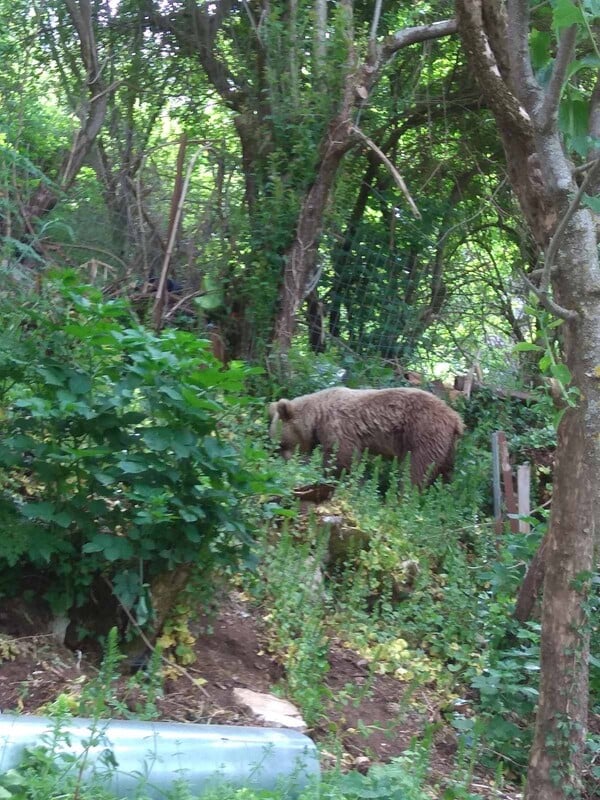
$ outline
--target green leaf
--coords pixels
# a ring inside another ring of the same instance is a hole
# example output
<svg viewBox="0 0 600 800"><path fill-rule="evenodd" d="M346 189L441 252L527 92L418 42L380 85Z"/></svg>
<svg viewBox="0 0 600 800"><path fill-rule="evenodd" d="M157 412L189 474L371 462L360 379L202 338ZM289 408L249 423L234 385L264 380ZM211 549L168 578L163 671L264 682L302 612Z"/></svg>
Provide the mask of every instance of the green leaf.
<svg viewBox="0 0 600 800"><path fill-rule="evenodd" d="M183 531L188 541L195 543L198 543L202 541L203 537L201 533L198 528L189 524L185 526ZM187 519L187 517L181 512L182 519Z"/></svg>
<svg viewBox="0 0 600 800"><path fill-rule="evenodd" d="M166 385L162 385L158 390L160 393L165 395L174 400L178 401L182 401L182 392L178 389L172 386Z"/></svg>
<svg viewBox="0 0 600 800"><path fill-rule="evenodd" d="M559 127L566 137L568 145L583 157L587 157L590 145L589 128L589 103L587 98L583 98L575 91L569 89L567 84L559 109Z"/></svg>
<svg viewBox="0 0 600 800"><path fill-rule="evenodd" d="M46 501L41 502L32 502L23 504L21 511L24 516L28 519L38 519L47 522L53 521L55 510L55 505Z"/></svg>
<svg viewBox="0 0 600 800"><path fill-rule="evenodd" d="M473 719L457 716L451 720L452 727L453 727L457 730L465 732L469 732L473 730L475 723Z"/></svg>
<svg viewBox="0 0 600 800"><path fill-rule="evenodd" d="M209 275L204 275L204 286L205 294L201 295L193 300L198 306L204 310L212 310L220 307L223 303L222 283Z"/></svg>
<svg viewBox="0 0 600 800"><path fill-rule="evenodd" d="M69 380L69 389L76 395L83 395L90 392L92 384L90 377L83 373L75 373Z"/></svg>
<svg viewBox="0 0 600 800"><path fill-rule="evenodd" d="M584 194L582 199L582 203L596 213L600 214L600 196L594 196L594 197Z"/></svg>
<svg viewBox="0 0 600 800"><path fill-rule="evenodd" d="M183 400L192 407L197 409L201 409L218 413L222 411L220 404L213 400L206 398L200 396L197 390L193 390L187 387L183 387L181 393Z"/></svg>
<svg viewBox="0 0 600 800"><path fill-rule="evenodd" d="M539 367L542 372L546 372L552 365L552 359L547 353L540 358L539 362Z"/></svg>
<svg viewBox="0 0 600 800"><path fill-rule="evenodd" d="M152 450L161 452L170 448L172 443L173 435L170 429L166 427L156 427L143 429L142 438L146 445Z"/></svg>
<svg viewBox="0 0 600 800"><path fill-rule="evenodd" d="M152 616L152 610L149 606L145 596L141 594L136 604L134 610L138 625L144 626Z"/></svg>
<svg viewBox="0 0 600 800"><path fill-rule="evenodd" d="M534 30L531 34L530 39L530 44L532 63L535 70L539 70L550 62L551 45L553 37L550 32Z"/></svg>
<svg viewBox="0 0 600 800"><path fill-rule="evenodd" d="M534 687L524 686L513 687L522 694L537 700L539 696L539 691Z"/></svg>
<svg viewBox="0 0 600 800"><path fill-rule="evenodd" d="M190 431L184 430L186 431L174 431L171 435L171 446L175 455L179 458L186 458L190 456L198 446L197 439Z"/></svg>
<svg viewBox="0 0 600 800"><path fill-rule="evenodd" d="M553 21L555 28L559 31L574 24L581 25L585 22L582 10L571 0L556 0L553 12Z"/></svg>
<svg viewBox="0 0 600 800"><path fill-rule="evenodd" d="M513 351L516 352L532 351L543 352L543 347L539 346L539 345L527 342L519 342L513 347Z"/></svg>
<svg viewBox="0 0 600 800"><path fill-rule="evenodd" d="M121 559L128 559L132 557L133 553L133 548L129 540L124 537L100 533L95 535L90 541L83 545L82 550L83 553L92 553L101 552L108 561L115 561Z"/></svg>
<svg viewBox="0 0 600 800"><path fill-rule="evenodd" d="M120 417L120 424L124 426L137 425L143 422L147 419L146 415L142 412L134 411L128 411Z"/></svg>
<svg viewBox="0 0 600 800"><path fill-rule="evenodd" d="M10 769L2 775L2 781L5 785L13 787L27 787L30 782L27 777L26 777L20 773L15 769Z"/></svg>
<svg viewBox="0 0 600 800"><path fill-rule="evenodd" d="M52 520L57 525L62 528L68 528L71 524L73 520L71 515L68 511L63 511L57 513L53 515Z"/></svg>
<svg viewBox="0 0 600 800"><path fill-rule="evenodd" d="M198 520L198 515L182 507L179 512L180 517L187 522L194 522Z"/></svg>
<svg viewBox="0 0 600 800"><path fill-rule="evenodd" d="M116 574L113 580L113 587L116 595L125 606L132 606L140 595L142 586L138 572L133 570L122 570Z"/></svg>
<svg viewBox="0 0 600 800"><path fill-rule="evenodd" d="M571 382L572 378L570 371L566 365L561 363L551 365L550 369L551 375L564 385L567 385Z"/></svg>
<svg viewBox="0 0 600 800"><path fill-rule="evenodd" d="M593 19L600 18L600 0L584 0L583 5L586 13Z"/></svg>
<svg viewBox="0 0 600 800"><path fill-rule="evenodd" d="M583 69L589 68L595 70L600 66L600 58L595 55L591 54L579 59L574 60L568 65L567 78L570 78L578 72Z"/></svg>
<svg viewBox="0 0 600 800"><path fill-rule="evenodd" d="M63 386L66 381L66 376L63 370L49 367L42 367L44 366L38 368L38 372L44 379L47 384L53 386Z"/></svg>
<svg viewBox="0 0 600 800"><path fill-rule="evenodd" d="M110 486L116 482L116 478L111 474L105 471L101 470L91 470L90 475L99 483L104 486Z"/></svg>
<svg viewBox="0 0 600 800"><path fill-rule="evenodd" d="M146 463L141 463L129 460L122 460L117 463L117 465L124 473L129 474L138 474L142 473L146 471L148 467Z"/></svg>

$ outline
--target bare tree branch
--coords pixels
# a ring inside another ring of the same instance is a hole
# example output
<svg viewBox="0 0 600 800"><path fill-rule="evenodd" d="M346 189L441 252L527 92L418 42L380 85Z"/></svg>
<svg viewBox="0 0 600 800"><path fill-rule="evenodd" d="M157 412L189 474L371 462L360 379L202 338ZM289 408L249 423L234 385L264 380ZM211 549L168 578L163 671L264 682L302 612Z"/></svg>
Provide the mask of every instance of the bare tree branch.
<svg viewBox="0 0 600 800"><path fill-rule="evenodd" d="M544 268L538 268L526 273L530 280L539 281L544 273L545 272ZM550 271L551 277L557 276L558 272L557 267L552 267Z"/></svg>
<svg viewBox="0 0 600 800"><path fill-rule="evenodd" d="M510 84L510 69L508 23L504 3L497 0L491 0L481 4L481 13L487 35L488 43L492 51L501 76L506 82Z"/></svg>
<svg viewBox="0 0 600 800"><path fill-rule="evenodd" d="M183 185L179 194L179 198L175 214L173 219L166 251L156 293L156 297L153 310L154 322L156 330L160 330L162 319L162 314L164 295L169 267L185 199L186 198L192 173L197 159L202 151L200 147L192 156L188 165Z"/></svg>
<svg viewBox="0 0 600 800"><path fill-rule="evenodd" d="M548 311L557 317L564 320L573 320L579 317L578 312L564 308L554 302L549 296L547 291L543 292L533 283L522 270L520 276L526 286L536 297L544 309Z"/></svg>
<svg viewBox="0 0 600 800"><path fill-rule="evenodd" d="M542 131L547 132L555 128L557 123L560 98L565 81L568 67L573 57L577 34L577 26L573 25L563 31L560 37L559 44L550 80L539 112L534 115L536 123Z"/></svg>
<svg viewBox="0 0 600 800"><path fill-rule="evenodd" d="M320 280L324 267L324 262L321 262L317 267L314 273L310 278L304 290L304 299L306 299L316 288Z"/></svg>
<svg viewBox="0 0 600 800"><path fill-rule="evenodd" d="M414 216L420 219L422 218L421 214L418 209L408 190L407 186L398 170L380 148L356 126L352 126L352 132L358 136L379 158L383 162L390 172L396 184L405 196L408 204L412 211Z"/></svg>
<svg viewBox="0 0 600 800"><path fill-rule="evenodd" d="M262 43L260 37L258 26L247 1L248 0L242 0L242 4L247 15L251 26L262 48Z"/></svg>
<svg viewBox="0 0 600 800"><path fill-rule="evenodd" d="M508 86L503 76L501 67L495 55L496 45L492 43L483 18L482 0L457 0L457 15L464 47L476 69L477 78L485 95L491 110L498 118L504 129L512 131L526 137L531 137L533 133L531 118L518 98ZM503 37L505 32L496 29L491 32L498 37Z"/></svg>
<svg viewBox="0 0 600 800"><path fill-rule="evenodd" d="M518 96L530 115L541 101L541 90L532 70L529 46L529 5L528 0L507 0L508 14L507 26L508 40L507 47L510 65L512 90L518 92Z"/></svg>
<svg viewBox="0 0 600 800"><path fill-rule="evenodd" d="M369 36L369 41L374 42L376 38L382 7L382 0L376 0L373 15Z"/></svg>
<svg viewBox="0 0 600 800"><path fill-rule="evenodd" d="M147 0L146 9L150 26L155 30L174 35L182 51L198 58L207 76L225 103L239 113L248 89L246 82L241 75L233 73L215 44L215 40L223 21L230 12L234 0L222 0L214 5L214 11L209 12L196 3L186 3L181 11L172 15L162 13L163 5L153 0Z"/></svg>
<svg viewBox="0 0 600 800"><path fill-rule="evenodd" d="M337 115L330 122L320 148L320 159L315 177L306 194L300 210L294 241L286 253L284 273L280 289L280 309L275 323L274 340L280 353L285 353L290 346L297 311L304 295L305 288L310 284L309 275L313 272L320 237L322 232L323 216L335 177L343 156L354 144L357 136L365 141L364 135L357 132L352 123L353 111L368 102L370 94L380 77L386 63L397 51L406 46L453 34L457 31L457 21L451 20L405 29L385 39L382 45L370 43L367 59L359 65L354 44L351 0L344 0L343 5L348 54L345 77ZM411 197L396 169L394 178L406 197ZM408 200L414 213L419 214L414 201ZM369 139L367 143L372 151L375 146Z"/></svg>
<svg viewBox="0 0 600 800"><path fill-rule="evenodd" d="M164 316L165 320L172 318L179 309L179 308L183 306L190 300L196 297L204 296L208 293L204 290L197 290L186 295L179 300L166 312Z"/></svg>
<svg viewBox="0 0 600 800"><path fill-rule="evenodd" d="M116 82L107 87L102 78L103 67L99 62L91 3L87 0L65 0L65 6L78 36L81 59L85 69L88 98L77 111L77 115L80 120L80 127L75 133L72 147L60 166L55 186L45 181L41 181L21 208L24 228L31 233L33 232L33 220L42 216L55 207L59 196L57 187L67 189L72 186L105 121L109 98L119 83ZM78 74L80 70L74 68L74 74Z"/></svg>
<svg viewBox="0 0 600 800"><path fill-rule="evenodd" d="M458 29L458 25L456 19L448 19L426 25L407 28L388 37L384 43L381 54L384 60L388 59L400 49L413 44L451 35L456 33Z"/></svg>
<svg viewBox="0 0 600 800"><path fill-rule="evenodd" d="M457 229L458 225L447 226L466 187L476 172L471 168L457 176L447 201L446 210L441 221L435 249L435 255L432 266L430 284L430 296L428 305L421 310L418 315L418 322L425 328L439 315L447 294L447 290L444 281L444 268L447 254L446 247L452 233Z"/></svg>
<svg viewBox="0 0 600 800"><path fill-rule="evenodd" d="M315 42L315 57L319 69L323 69L327 50L327 0L315 0L315 13L316 19Z"/></svg>

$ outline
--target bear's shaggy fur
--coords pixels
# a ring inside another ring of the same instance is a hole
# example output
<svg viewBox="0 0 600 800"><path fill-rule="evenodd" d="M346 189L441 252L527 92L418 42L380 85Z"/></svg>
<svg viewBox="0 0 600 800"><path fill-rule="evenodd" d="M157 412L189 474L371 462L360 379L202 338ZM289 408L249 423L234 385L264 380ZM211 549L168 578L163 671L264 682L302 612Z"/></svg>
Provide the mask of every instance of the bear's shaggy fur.
<svg viewBox="0 0 600 800"><path fill-rule="evenodd" d="M438 397L419 389L409 388L396 388L373 390L357 390L344 387L337 387L305 395L292 400L282 399L271 404L269 408L271 437L279 441L281 455L287 460L296 449L308 454L318 446L322 447L326 464L335 466L337 473L351 468L353 460L360 457L365 450L376 455L402 460L409 452L411 460L411 480L416 486L423 487L440 476L449 481L453 466L456 439L463 433L464 425L459 415Z"/></svg>

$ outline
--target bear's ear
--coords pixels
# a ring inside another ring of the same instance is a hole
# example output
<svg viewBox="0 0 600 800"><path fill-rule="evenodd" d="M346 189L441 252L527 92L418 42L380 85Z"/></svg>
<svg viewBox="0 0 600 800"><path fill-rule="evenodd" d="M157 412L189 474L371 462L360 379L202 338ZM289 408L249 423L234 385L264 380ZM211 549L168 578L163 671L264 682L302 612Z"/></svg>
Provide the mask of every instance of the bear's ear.
<svg viewBox="0 0 600 800"><path fill-rule="evenodd" d="M291 418L293 413L292 406L292 402L286 399L280 399L277 404L277 412L280 419L285 422L289 421Z"/></svg>

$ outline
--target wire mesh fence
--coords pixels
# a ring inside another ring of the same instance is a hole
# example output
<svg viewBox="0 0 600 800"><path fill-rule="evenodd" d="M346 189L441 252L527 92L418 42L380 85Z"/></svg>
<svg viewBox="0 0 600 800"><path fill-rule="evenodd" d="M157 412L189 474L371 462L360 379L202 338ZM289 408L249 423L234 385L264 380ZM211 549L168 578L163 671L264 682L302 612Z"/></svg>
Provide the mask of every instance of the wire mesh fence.
<svg viewBox="0 0 600 800"><path fill-rule="evenodd" d="M268 351L276 305L277 266L282 254L252 252L252 233L243 206L243 185L229 164L225 169L226 154L196 143L186 145L196 160L187 191L183 192L173 168L180 141L148 151L141 165L131 176L122 170L101 181L98 171L86 166L74 188L64 195L21 250L5 248L4 266L11 276L29 276L49 264L75 268L83 279L100 286L109 295L127 294L141 318L148 321L163 271L165 291L162 323L184 325L212 338L221 357L258 359ZM517 369L509 354L515 321L506 269L494 276L485 245L448 235L448 228L424 225L401 213L382 194L378 199L380 214L344 228L329 221L320 244L318 267L298 317L297 349L302 356L360 370L388 367L396 376L412 369L426 373L468 370L475 360L509 376Z"/></svg>

